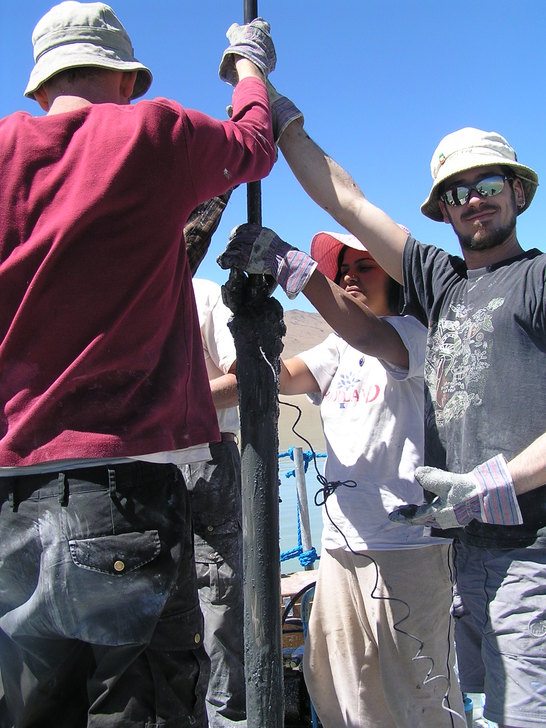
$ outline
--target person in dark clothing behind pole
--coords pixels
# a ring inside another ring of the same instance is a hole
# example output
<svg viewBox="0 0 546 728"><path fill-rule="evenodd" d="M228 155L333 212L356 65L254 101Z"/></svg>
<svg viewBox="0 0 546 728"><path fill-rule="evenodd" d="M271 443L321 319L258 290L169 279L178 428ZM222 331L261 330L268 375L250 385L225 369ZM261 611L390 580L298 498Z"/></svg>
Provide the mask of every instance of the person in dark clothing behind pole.
<svg viewBox="0 0 546 728"><path fill-rule="evenodd" d="M206 367L221 434L221 441L211 444L211 458L205 462L185 464L182 470L190 495L194 534L194 547L200 604L204 619L204 646L212 664L206 699L210 728L224 728L228 726L246 727L243 621L243 567L241 477L241 460L237 438L239 427L237 380L235 375L236 359L235 343L227 323L233 314L222 301L220 286L212 281L194 277L193 282Z"/></svg>
<svg viewBox="0 0 546 728"><path fill-rule="evenodd" d="M393 521L434 527L455 536L455 631L461 688L465 692L486 692L485 717L505 728L538 728L546 723L546 653L544 649L546 598L546 383L544 375L546 330L546 255L535 249L523 250L516 233L516 218L531 205L538 183L537 173L517 160L516 153L502 135L473 128L460 129L442 138L431 159L432 187L420 210L427 216L451 225L460 242L463 258L452 256L434 246L421 244L403 232L392 219L366 199L350 175L318 147L303 128L301 111L270 87L274 125L284 130L278 145L307 194L361 241L390 276L404 284L406 309L428 326L425 372L425 467L416 469L416 479L433 498L431 503L403 507L390 515ZM221 260L222 266L272 274L291 296L302 290L319 312L350 345L365 352L367 311L314 270L312 258L280 240L271 230L244 226L237 231Z"/></svg>
<svg viewBox="0 0 546 728"><path fill-rule="evenodd" d="M267 176L276 158L265 78L276 62L268 24L261 20L228 29L229 45L220 64L220 77L234 85L231 120L220 121L163 98L130 103L148 90L152 79L149 69L135 58L129 36L111 8L101 3L62 2L40 19L33 33L35 64L25 93L48 113L43 117L17 111L0 122L0 566L0 726L36 725L75 728L82 726L206 726L204 695L208 670L202 647L202 619L198 604L187 491L178 464L209 459L209 444L220 437L205 366L183 230L190 212L202 202L244 182Z"/></svg>

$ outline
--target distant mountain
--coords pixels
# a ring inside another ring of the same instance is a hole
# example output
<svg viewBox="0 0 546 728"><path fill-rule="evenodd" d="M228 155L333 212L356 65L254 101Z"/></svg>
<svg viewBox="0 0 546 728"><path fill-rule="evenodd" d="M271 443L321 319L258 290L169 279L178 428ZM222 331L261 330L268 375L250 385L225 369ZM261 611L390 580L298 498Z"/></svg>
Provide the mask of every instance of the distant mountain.
<svg viewBox="0 0 546 728"><path fill-rule="evenodd" d="M283 341L284 346L282 354L282 358L289 358L319 343L325 339L328 334L332 332L331 328L318 313L306 312L298 310L286 310L283 316L287 331Z"/></svg>

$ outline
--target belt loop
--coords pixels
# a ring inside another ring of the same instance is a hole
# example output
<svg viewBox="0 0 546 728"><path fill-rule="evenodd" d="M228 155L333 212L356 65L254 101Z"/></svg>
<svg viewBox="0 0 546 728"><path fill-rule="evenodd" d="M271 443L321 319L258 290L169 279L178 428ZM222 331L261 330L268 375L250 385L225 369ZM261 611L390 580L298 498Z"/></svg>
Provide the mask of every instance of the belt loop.
<svg viewBox="0 0 546 728"><path fill-rule="evenodd" d="M116 473L115 468L111 467L107 467L108 475L108 484L110 499L114 500L117 491L116 484Z"/></svg>
<svg viewBox="0 0 546 728"><path fill-rule="evenodd" d="M69 482L65 472L58 472L58 499L61 506L64 507L68 506L69 496Z"/></svg>
<svg viewBox="0 0 546 728"><path fill-rule="evenodd" d="M18 502L16 496L16 482L14 478L9 477L5 480L8 486L8 501L10 505L11 509L14 513L18 511Z"/></svg>

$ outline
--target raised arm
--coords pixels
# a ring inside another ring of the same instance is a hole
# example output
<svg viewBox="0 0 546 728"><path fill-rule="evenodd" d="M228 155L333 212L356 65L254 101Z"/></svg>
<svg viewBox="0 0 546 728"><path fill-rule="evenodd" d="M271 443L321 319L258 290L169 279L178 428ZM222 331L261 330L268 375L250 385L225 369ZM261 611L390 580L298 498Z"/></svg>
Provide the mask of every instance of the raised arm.
<svg viewBox="0 0 546 728"><path fill-rule="evenodd" d="M315 269L304 289L303 293L332 328L355 349L388 362L394 366L409 367L409 354L397 331L384 319L375 315L365 304L360 302Z"/></svg>
<svg viewBox="0 0 546 728"><path fill-rule="evenodd" d="M258 78L264 81L264 75L260 69L252 62L247 59L240 56L235 56L234 60L238 81L245 79L243 78L253 77Z"/></svg>
<svg viewBox="0 0 546 728"><path fill-rule="evenodd" d="M398 282L402 282L402 255L408 235L384 212L369 202L349 173L323 151L307 133L298 121L294 121L284 130L279 142L279 147L295 176L310 197L339 223L364 243L374 258L388 274Z"/></svg>
<svg viewBox="0 0 546 728"><path fill-rule="evenodd" d="M227 249L217 260L223 269L238 268L251 273L266 273L272 275L291 299L301 291L328 323L345 341L358 350L386 361L395 366L408 367L408 352L397 332L386 320L375 315L365 304L347 293L316 269L317 263L307 254L281 240L271 229L245 223L232 231ZM395 225L396 230L402 232L399 227Z"/></svg>
<svg viewBox="0 0 546 728"><path fill-rule="evenodd" d="M234 86L240 81L248 77L257 77L265 81L270 72L274 70L276 63L276 53L270 33L269 23L261 18L256 18L246 25L232 24L226 34L229 44L223 54L219 69L219 78Z"/></svg>

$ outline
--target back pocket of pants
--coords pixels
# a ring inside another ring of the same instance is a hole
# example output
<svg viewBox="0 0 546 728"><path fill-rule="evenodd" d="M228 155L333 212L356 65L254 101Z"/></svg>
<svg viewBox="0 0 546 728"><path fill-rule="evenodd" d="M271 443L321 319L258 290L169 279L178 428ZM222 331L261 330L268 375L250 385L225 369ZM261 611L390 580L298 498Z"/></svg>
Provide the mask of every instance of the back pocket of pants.
<svg viewBox="0 0 546 728"><path fill-rule="evenodd" d="M161 548L160 540L157 529L140 533L129 533L85 539L77 539L69 541L70 554L75 565L87 569L115 576L121 576L137 569L150 562L159 555Z"/></svg>
<svg viewBox="0 0 546 728"><path fill-rule="evenodd" d="M65 630L70 623L73 638L104 645L141 644L149 643L171 592L177 571L177 566L169 552L162 551L159 534L154 530L82 539L75 539L68 541L72 563L66 570L64 609L70 609L70 620L64 621Z"/></svg>

